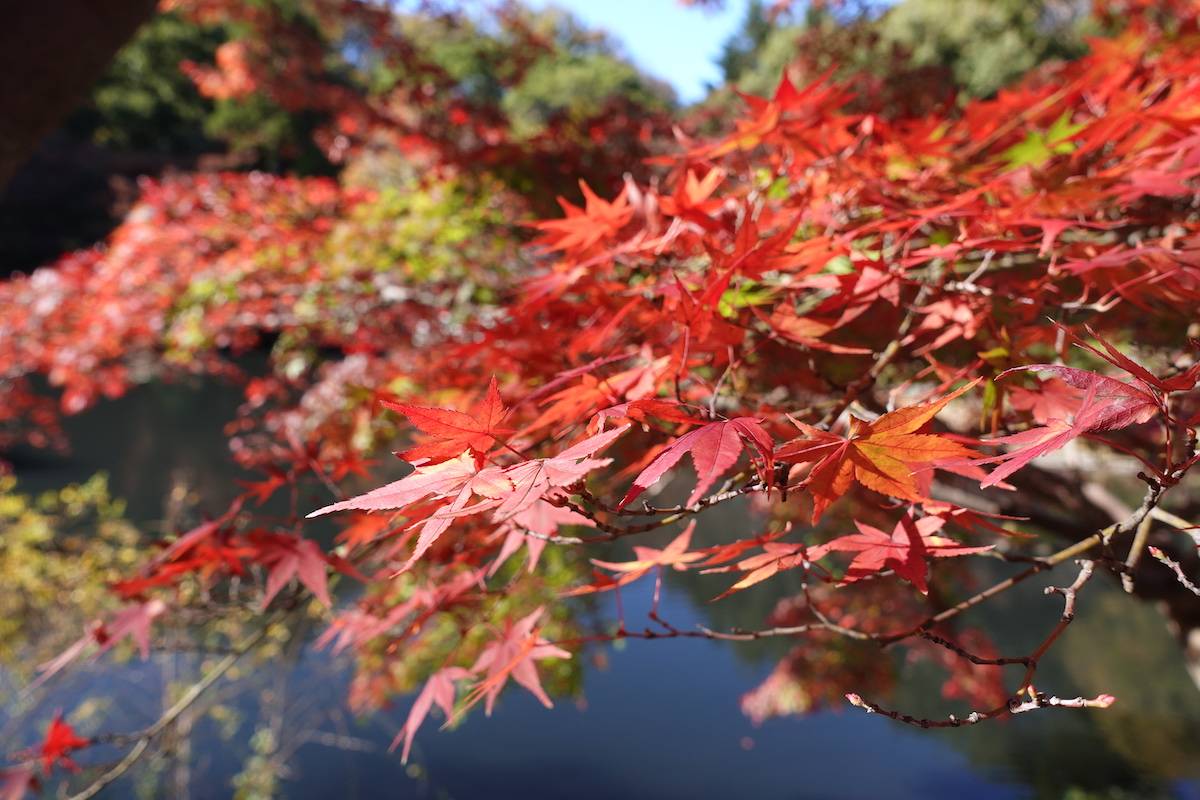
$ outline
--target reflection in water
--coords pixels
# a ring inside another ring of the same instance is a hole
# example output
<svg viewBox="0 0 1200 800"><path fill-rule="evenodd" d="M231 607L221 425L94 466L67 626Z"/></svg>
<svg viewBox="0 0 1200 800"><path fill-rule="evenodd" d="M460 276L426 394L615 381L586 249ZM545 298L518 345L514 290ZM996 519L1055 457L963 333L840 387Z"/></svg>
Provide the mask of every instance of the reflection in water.
<svg viewBox="0 0 1200 800"><path fill-rule="evenodd" d="M355 716L347 709L357 666L311 644L325 627L319 608L299 606L178 721L158 758L146 759L111 788L112 796L239 797L625 797L1200 797L1200 698L1159 612L1097 580L1083 600L1088 607L1045 661L1039 676L1064 694L1113 692L1120 700L1107 714L1039 714L954 731L924 732L858 713L841 713L836 691L822 701L819 682L859 689L920 714L945 714L944 670L932 659L900 660L885 674L855 671L858 665L888 662L840 650L818 662L789 640L719 643L704 640L630 641L542 672L557 707L548 712L526 693L506 692L491 719L477 713L445 733L428 726L418 735L408 768L386 749L404 720L407 704ZM137 558L136 538L195 523L206 509L221 509L236 489L220 430L239 400L235 389L153 385L69 421L75 450L69 457L17 459L19 487L0 486L0 563L6 587L0 671L5 699L0 725L0 749L10 753L33 742L55 708L62 707L81 733L137 730L152 722L223 655L222 650L263 623L253 609L206 619L202 609L190 625L156 629L156 649L144 663L128 647L54 679L48 690L21 693L33 666L58 651L109 603L103 586ZM707 601L729 586L729 576L669 573L660 613L678 628L724 628L767 615L800 589L796 573L785 574L715 604ZM1027 652L1053 623L1059 610L1033 581L978 612L1000 652ZM818 709L801 716L771 716L787 708L746 706L763 720L755 726L738 700L767 679L795 681L791 710ZM706 514L696 532L698 546L723 541L730 526L744 527L753 516L749 505L728 504ZM630 628L649 624L652 578L623 589L621 597ZM124 508L109 499L100 482L40 501L23 496L87 479L98 470L108 471L111 494L128 500ZM579 603L576 625L613 616L613 595ZM102 745L79 760L92 766L119 758L125 748ZM622 561L630 554L623 543L590 554ZM676 534L662 530L644 543L659 547ZM583 568L551 550L563 571ZM793 669L784 676L771 671L785 657ZM238 601L237 586L213 601ZM371 670L359 663L358 682Z"/></svg>

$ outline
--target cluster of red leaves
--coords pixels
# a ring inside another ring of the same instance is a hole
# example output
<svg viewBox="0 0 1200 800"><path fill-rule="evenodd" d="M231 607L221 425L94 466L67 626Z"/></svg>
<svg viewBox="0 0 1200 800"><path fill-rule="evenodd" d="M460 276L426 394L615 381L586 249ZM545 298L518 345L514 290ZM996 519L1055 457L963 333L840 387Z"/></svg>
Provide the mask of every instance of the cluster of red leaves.
<svg viewBox="0 0 1200 800"><path fill-rule="evenodd" d="M299 179L264 175L215 174L142 181L140 201L106 243L0 285L0 304L7 310L0 322L0 419L16 415L11 407L20 405L28 377L39 373L60 390L62 411L76 414L100 397L119 397L135 379L130 372L161 364L163 346L194 352L198 358L180 361L180 368L220 372L228 370L217 357L217 349L245 350L262 341L263 334L297 326L293 308L306 287L325 276L317 253L334 222L363 198L328 179ZM180 299L207 282L213 292L237 288L239 303L207 305L202 316L180 315ZM270 247L281 248L272 265L263 264Z"/></svg>
<svg viewBox="0 0 1200 800"><path fill-rule="evenodd" d="M1198 420L1177 414L1198 377L1186 331L1200 284L1200 233L1194 218L1199 149L1194 17L1172 33L1136 22L1119 39L1093 42L1091 55L954 113L912 119L848 109L853 89L822 79L799 88L784 80L772 99L755 100L729 136L713 142L684 141L660 185L627 185L611 200L584 187L584 206L563 202L564 217L537 225L548 262L501 319L438 371L498 378L510 405L507 440L496 437L492 422L439 432L417 415L411 421L436 439L420 452L430 460L400 482L324 509L394 509L423 534L401 570L424 563L426 576L484 569L499 552L497 508L534 502L567 507L612 537L636 533L642 519L697 511L726 497L709 491L749 453L748 465L726 489L761 494L785 517L784 499L807 494L813 523L845 496L884 498L891 515L862 508L854 531L823 542L738 539L711 550L691 550L690 530L663 551L639 546L632 562L598 562L597 578L567 594L608 590L663 568L742 571L738 591L783 570L803 567L812 580L834 588L892 574L927 592L931 559L982 554L991 544L962 544L947 530L978 536L998 529L978 512L931 499L937 469L1000 487L1028 462L1081 436L1132 428L1131 445L1164 481L1196 460L1167 446L1152 420L1189 428ZM611 423L617 472L600 484L593 465L538 484L497 478L535 472L565 455L590 457L596 435ZM632 507L632 501L667 475L689 453L699 480L678 508ZM1039 427L1022 430L1040 386L1017 386L1012 372L1030 365L1080 393L1055 403ZM934 421L951 400L979 389L989 427L1012 434L979 442L961 418ZM1168 378L1155 377L1108 342L1132 337L1153 347ZM973 699L997 697L995 680L954 684ZM1069 346L1086 321L1103 348ZM938 399L887 411L904 393ZM436 556L431 543L454 529L455 543ZM896 389L882 403L873 384L887 377ZM852 557L842 570L822 565L839 552ZM609 490L633 478L622 500L611 504ZM1097 371L1106 361L1131 378L1110 377ZM977 447L1013 446L1000 456L982 456ZM1052 355L1081 366L1041 363ZM991 477L979 467L1005 462Z"/></svg>
<svg viewBox="0 0 1200 800"><path fill-rule="evenodd" d="M676 153L658 160L663 179L644 185L631 180L610 200L583 185L583 206L563 200L563 217L535 225L541 267L466 335L404 353L412 397L386 396L381 375L356 377L369 391L341 411L373 415L381 398L422 434L407 452L414 471L390 484L312 513L392 511L389 516L353 517L341 535L351 563L371 577L368 592L335 618L329 637L339 647L437 662L401 734L406 749L434 704L453 717L459 685L470 685L463 706L484 699L489 709L509 676L547 703L533 661L567 656L572 641L549 642L539 634L547 598L603 592L662 570L740 572L734 592L797 568L814 587L802 606L825 626L884 636L912 624L882 610L954 590L952 568L930 575L932 559L983 554L1001 527L973 508L933 498L941 481L1017 490L1014 507L1038 501L1021 473L1033 459L1079 440L1119 431L1118 450L1138 457L1151 479L1172 486L1196 460L1195 349L1186 336L1200 291L1200 225L1195 214L1200 170L1200 33L1192 10L1165 29L1138 15L1117 39L1094 41L1089 57L1043 71L992 99L917 117L853 107L854 86L821 78L799 88L785 79L771 98L753 100L730 134L711 142L679 137ZM558 588L533 569L547 541L564 546L637 535L744 495L754 495L776 518L769 534L728 529L713 547L692 549L691 528L663 549L638 546L634 561L600 561L593 580ZM224 541L215 536L156 559L129 589L141 595L195 573L205 579L248 558L269 568L268 599L293 575L324 599L325 556L296 536L237 534ZM264 496L315 471L346 471L329 453L352 453L349 428L323 428L319 437L280 436L276 471L252 492ZM679 506L656 507L644 500L690 454L697 479ZM812 671L828 677L844 661L792 654L767 695ZM364 349L405 348L395 325L360 329ZM498 571L523 543L532 569L497 584ZM994 698L996 684L974 679L953 683L952 695ZM747 702L759 717L783 706L760 697ZM1051 374L1052 382L1017 381L1017 371ZM1136 342L1153 372L1124 354ZM439 649L437 630L453 632L457 644ZM597 529L587 538L564 535L570 525ZM1000 438L977 439L976 419ZM218 329L236 340L237 316ZM982 455L978 447L1013 447L1001 455ZM247 330L271 329L257 312Z"/></svg>
<svg viewBox="0 0 1200 800"><path fill-rule="evenodd" d="M185 576L194 575L210 585L218 578L247 575L248 564L259 564L266 572L262 605L265 609L285 585L294 577L326 606L332 606L327 584L327 570L331 565L351 574L355 573L337 558L327 555L314 540L263 530L252 530L244 534L210 521L183 535L143 570L143 574L113 584L113 590L126 599L144 598L150 590L177 585Z"/></svg>

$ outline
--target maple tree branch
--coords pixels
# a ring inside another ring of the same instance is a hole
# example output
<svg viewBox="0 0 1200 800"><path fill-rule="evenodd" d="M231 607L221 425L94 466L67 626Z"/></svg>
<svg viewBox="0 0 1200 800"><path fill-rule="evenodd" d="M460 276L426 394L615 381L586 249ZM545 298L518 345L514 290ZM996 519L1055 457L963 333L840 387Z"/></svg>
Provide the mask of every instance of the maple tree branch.
<svg viewBox="0 0 1200 800"><path fill-rule="evenodd" d="M1073 621L1075 617L1075 604L1078 591L1093 576L1095 562L1090 560L1079 560L1080 571L1073 583L1067 587L1046 587L1044 594L1061 594L1064 599L1064 609L1057 625L1031 655L1021 686L1018 690L1018 694L1032 690L1032 682L1040 660Z"/></svg>
<svg viewBox="0 0 1200 800"><path fill-rule="evenodd" d="M1024 701L1015 698L997 708L984 711L973 711L962 717L951 714L945 719L921 718L886 708L863 698L856 693L848 693L846 697L850 704L871 713L875 713L906 724L927 729L936 728L956 728L980 723L985 721L1048 708L1109 708L1115 700L1111 695L1100 695L1094 698L1079 697L1066 699L1055 696L1039 695Z"/></svg>
<svg viewBox="0 0 1200 800"><path fill-rule="evenodd" d="M1152 557L1172 570L1178 583L1194 595L1200 596L1200 588L1188 578L1181 565L1176 561L1167 556L1161 549L1151 546L1148 549Z"/></svg>
<svg viewBox="0 0 1200 800"><path fill-rule="evenodd" d="M728 362L726 367L718 378L713 387L708 406L710 418L717 419L717 403L722 386L732 372L740 366L742 361L750 355L757 349L757 345L740 357L735 358L732 346L728 347Z"/></svg>
<svg viewBox="0 0 1200 800"><path fill-rule="evenodd" d="M1013 659L982 659L946 640L923 631L920 636L943 646L977 664L989 666L1002 666L1012 664L1025 664L1026 670L1016 691L1001 705L989 710L973 711L961 718L952 714L945 719L920 718L883 707L867 700L857 693L847 693L846 698L854 706L908 724L924 728L949 728L975 724L985 721L1050 707L1069 708L1108 708L1115 700L1110 694L1091 699L1080 698L1064 699L1037 692L1033 684L1040 660L1075 618L1075 605L1078 592L1093 575L1095 563L1090 560L1079 560L1080 571L1073 583L1066 587L1049 586L1044 590L1044 594L1061 594L1064 599L1064 607L1058 623L1029 656Z"/></svg>
<svg viewBox="0 0 1200 800"><path fill-rule="evenodd" d="M241 641L180 696L178 700L151 725L138 733L96 739L108 743L123 744L133 740L134 746L117 764L101 775L80 792L70 796L67 800L89 800L129 770L145 753L153 739L174 722L189 708L243 656L264 638L273 624L283 617L282 611L265 621L261 628Z"/></svg>
<svg viewBox="0 0 1200 800"><path fill-rule="evenodd" d="M772 638L797 636L816 631L827 631L866 642L873 638L871 634L835 625L818 622L751 630L736 628L720 631L701 625L694 629L681 629L655 614L650 618L665 627L666 631L659 631L648 628L639 631L620 627L612 633L600 633L555 641L555 645L566 646L586 643L609 642L625 639L638 639L649 640L682 638L742 642Z"/></svg>
<svg viewBox="0 0 1200 800"><path fill-rule="evenodd" d="M884 644L889 645L911 637L949 620L989 599L1038 574L1085 553L1097 546L1107 544L1112 538L1134 530L1149 515L1159 502L1164 492L1164 485L1150 480L1148 490L1142 504L1129 517L1047 557L1038 560L1023 571L1001 581L905 630L881 638ZM1181 472L1177 471L1173 477L1181 477Z"/></svg>
<svg viewBox="0 0 1200 800"><path fill-rule="evenodd" d="M970 662L982 666L1000 666L1015 665L1030 666L1031 656L985 658L972 653L961 646L947 639L928 631L922 631L918 636L944 648Z"/></svg>
<svg viewBox="0 0 1200 800"><path fill-rule="evenodd" d="M646 506L641 510L650 514L667 514L661 518L643 523L624 526L616 525L598 518L590 509L567 498L546 501L566 508L592 521L601 534L592 536L545 538L545 541L561 544L587 544L613 541L624 537L648 532L673 524L717 505L751 493L767 491L761 483L755 481L744 486L710 495L689 506L664 509ZM640 510L626 513L641 514Z"/></svg>
<svg viewBox="0 0 1200 800"><path fill-rule="evenodd" d="M1133 571L1136 567L1146 546L1154 518L1152 514L1147 514L1139 523L1135 533L1135 537L1125 561L1126 570L1121 575L1122 586L1125 592L1130 594L1134 593Z"/></svg>

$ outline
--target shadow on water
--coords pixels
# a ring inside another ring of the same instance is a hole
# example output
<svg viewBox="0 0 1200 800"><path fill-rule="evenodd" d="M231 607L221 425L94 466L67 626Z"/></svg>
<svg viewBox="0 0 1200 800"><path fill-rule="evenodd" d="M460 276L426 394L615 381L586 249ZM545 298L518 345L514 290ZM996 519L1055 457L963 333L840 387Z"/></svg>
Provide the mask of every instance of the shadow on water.
<svg viewBox="0 0 1200 800"><path fill-rule="evenodd" d="M1200 696L1185 670L1181 654L1157 610L1095 580L1082 600L1079 618L1045 662L1038 678L1061 696L1110 692L1120 699L1109 712L1046 712L956 731L925 732L845 708L751 723L739 708L739 698L762 681L792 642L719 643L703 640L629 641L586 660L581 697L561 697L551 712L522 691L507 692L491 719L477 713L449 732L428 724L417 738L409 768L386 749L406 714L406 705L355 718L345 709L351 665L311 647L320 625L276 646L270 658L233 670L216 703L169 746L170 758L148 762L111 788L111 796L227 797L237 785L243 796L451 798L696 798L700 797L835 798L1200 797ZM215 510L236 491L221 426L232 417L240 396L234 387L154 384L68 420L74 451L68 456L20 460L21 492L55 489L106 470L113 494L128 500L127 517L146 531L168 518L181 490ZM98 690L108 698L85 723L102 730L133 730L155 719L171 684L196 671L201 656L188 650L204 633L175 636L147 662L102 660L67 677L51 696L54 707L86 707ZM716 604L707 602L729 584L728 576L669 575L661 613L680 629L702 624L724 629L758 619L797 586L784 575ZM1025 653L1053 624L1059 610L1032 582L981 611L975 621L991 632L1001 652ZM940 675L928 665L899 663L899 681L887 702L916 714L945 715ZM48 712L19 715L4 714L0 746L10 752L35 740ZM730 505L711 511L698 528L698 543L718 541L730 525L746 526L750 510ZM627 587L622 598L631 627L650 606L651 580ZM629 550L617 543L604 556L624 559ZM120 756L118 750L100 751L89 764ZM611 596L602 597L600 610L612 618Z"/></svg>

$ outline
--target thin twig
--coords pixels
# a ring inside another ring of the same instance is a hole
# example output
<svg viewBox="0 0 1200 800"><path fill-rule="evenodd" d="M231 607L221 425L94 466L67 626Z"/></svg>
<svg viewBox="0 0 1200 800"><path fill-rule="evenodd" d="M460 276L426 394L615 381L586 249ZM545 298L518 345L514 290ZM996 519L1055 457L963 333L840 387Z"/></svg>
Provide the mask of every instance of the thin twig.
<svg viewBox="0 0 1200 800"><path fill-rule="evenodd" d="M274 619L267 621L258 631L247 637L215 665L198 681L188 688L172 706L153 724L136 735L134 746L116 765L100 776L82 791L70 796L67 800L89 800L129 770L144 754L152 740L166 728L173 723L237 662L239 658L259 643L266 635L273 622L279 618L278 613Z"/></svg>
<svg viewBox="0 0 1200 800"><path fill-rule="evenodd" d="M1020 663L1025 664L1026 670L1018 687L1003 704L992 709L971 712L962 718L951 714L945 719L921 718L886 708L865 699L857 693L848 693L845 698L854 706L911 725L924 728L946 728L959 727L1048 707L1071 708L1099 707L1106 708L1114 702L1112 695L1102 695L1092 699L1079 698L1065 699L1038 693L1032 684L1039 661L1074 619L1077 594L1094 573L1094 561L1080 560L1080 573L1069 587L1047 587L1045 594L1061 594L1064 598L1064 608L1058 623L1031 654L1021 659L980 659L947 641L924 632L919 634L977 663L992 666Z"/></svg>
<svg viewBox="0 0 1200 800"><path fill-rule="evenodd" d="M1138 525L1132 545L1125 561L1126 571L1121 573L1121 580L1124 591L1131 595L1134 591L1133 570L1137 565L1145 548L1153 521L1153 515L1147 514Z"/></svg>
<svg viewBox="0 0 1200 800"><path fill-rule="evenodd" d="M1156 547L1150 546L1149 551L1154 558L1168 567L1173 571L1178 582L1186 589L1195 595L1200 596L1200 588L1189 579L1178 562L1167 556L1163 551Z"/></svg>

